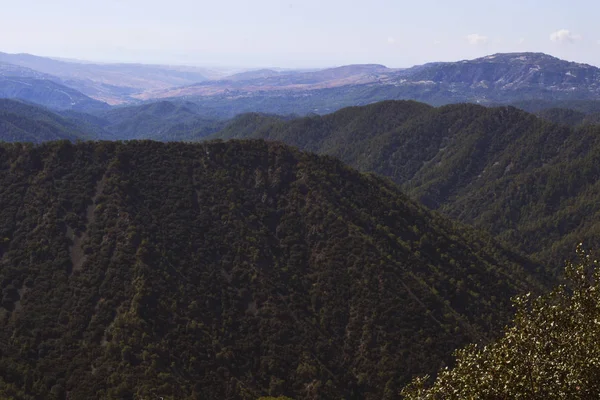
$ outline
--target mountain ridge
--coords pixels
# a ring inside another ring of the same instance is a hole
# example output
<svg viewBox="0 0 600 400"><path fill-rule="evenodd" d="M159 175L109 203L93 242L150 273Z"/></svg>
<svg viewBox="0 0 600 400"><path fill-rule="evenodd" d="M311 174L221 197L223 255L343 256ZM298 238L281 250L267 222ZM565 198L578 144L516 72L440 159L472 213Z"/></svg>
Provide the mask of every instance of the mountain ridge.
<svg viewBox="0 0 600 400"><path fill-rule="evenodd" d="M505 104L537 99L556 101L597 99L600 95L600 70L592 65L567 61L542 53L522 52L518 53L499 53L473 59L453 62L434 62L401 69L388 68L377 64L360 64L315 70L282 70L272 69L238 71L234 74L206 72L212 77L205 77L196 74L204 69L193 67L176 67L130 64L94 64L67 62L27 55L16 56L1 53L0 60L35 69L35 60L41 59L40 73L52 74L57 82L74 88L89 96L115 104L121 104L160 99L186 99L214 109L220 116L228 118L244 112L261 112L287 115L291 114L328 113L347 106L363 105L377 101L411 99L435 105L464 102L471 102L489 105L500 103Z"/></svg>
<svg viewBox="0 0 600 400"><path fill-rule="evenodd" d="M447 215L491 233L514 249L533 256L548 264L549 272L558 271L577 243L584 241L593 246L600 243L596 230L600 221L595 216L593 194L598 183L595 155L599 146L597 138L598 126L572 127L551 123L540 117L512 107L489 108L472 104L449 105L436 108L411 101L387 101L360 107L350 107L325 116L312 116L290 121L260 120L251 116L242 117L249 129L244 129L234 120L229 127L216 134L214 138L247 138L280 141L305 150L334 156L361 170L389 177L415 198Z"/></svg>
<svg viewBox="0 0 600 400"><path fill-rule="evenodd" d="M401 385L418 373L435 371L457 346L473 340L485 342L511 315L510 295L543 287L529 274L539 266L496 245L478 232L462 228L406 198L392 182L354 171L333 158L299 152L284 145L259 141L239 141L192 144L131 141L127 143L103 142L53 142L38 146L0 144L0 238L2 301L0 309L0 393L20 399L90 398L124 399L153 396L218 399L287 395L298 399L321 398L394 398Z"/></svg>

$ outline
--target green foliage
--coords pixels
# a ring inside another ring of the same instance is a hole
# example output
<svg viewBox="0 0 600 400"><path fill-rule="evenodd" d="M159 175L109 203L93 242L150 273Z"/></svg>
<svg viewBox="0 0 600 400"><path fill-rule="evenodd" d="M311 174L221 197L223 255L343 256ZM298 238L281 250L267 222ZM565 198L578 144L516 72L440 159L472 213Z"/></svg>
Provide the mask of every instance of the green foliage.
<svg viewBox="0 0 600 400"><path fill-rule="evenodd" d="M0 141L7 142L26 142L39 143L47 141L65 139L73 141L86 139L91 137L86 131L82 130L73 122L41 107L24 103L20 101L5 99L0 99Z"/></svg>
<svg viewBox="0 0 600 400"><path fill-rule="evenodd" d="M260 397L286 395L298 399L325 398L388 398L418 373L432 373L449 361L453 350L470 342L488 342L511 317L510 296L542 288L530 275L538 266L500 247L484 235L454 223L406 198L391 181L357 172L330 157L307 154L276 143L237 141L194 144L145 142L62 142L39 145L0 144L0 316L0 394L14 399L76 398L255 399Z"/></svg>
<svg viewBox="0 0 600 400"><path fill-rule="evenodd" d="M587 113L566 108L549 108L541 111L536 114L542 118L554 123L577 127L575 126L596 125L600 124L600 111L591 113Z"/></svg>
<svg viewBox="0 0 600 400"><path fill-rule="evenodd" d="M351 107L323 117L315 116L288 121L264 121L248 118L247 125L255 128L247 130L234 123L216 135L225 138L247 137L281 141L301 149L334 156L360 170L386 176L402 186L403 190L429 207L491 234L514 250L533 257L547 265L551 273L556 273L577 242L581 240L592 246L600 243L600 204L596 200L599 189L600 126L573 128L554 124L511 107L487 108L469 103L435 108L420 103L387 101L363 107Z"/></svg>
<svg viewBox="0 0 600 400"><path fill-rule="evenodd" d="M431 387L427 387L427 377L416 379L401 392L408 399L537 399L548 398L571 399L591 399L600 396L600 294L600 268L597 262L579 246L577 250L578 262L566 264L565 275L568 283L559 286L550 293L536 298L528 294L515 299L517 311L513 324L506 331L502 338L486 346L471 345L457 352L456 367L442 370Z"/></svg>
<svg viewBox="0 0 600 400"><path fill-rule="evenodd" d="M209 116L194 103L184 102L159 101L154 103L116 108L100 113L95 113L95 119L85 115L70 113L72 118L89 122L103 131L102 139L130 140L135 139L147 139L165 141L183 141L194 140L215 133L224 127L225 121Z"/></svg>

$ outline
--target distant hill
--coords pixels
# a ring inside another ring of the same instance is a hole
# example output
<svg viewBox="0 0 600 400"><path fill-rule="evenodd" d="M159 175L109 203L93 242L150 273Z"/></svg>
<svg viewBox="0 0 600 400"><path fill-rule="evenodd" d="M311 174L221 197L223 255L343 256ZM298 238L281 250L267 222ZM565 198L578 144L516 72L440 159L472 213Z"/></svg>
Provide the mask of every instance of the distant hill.
<svg viewBox="0 0 600 400"><path fill-rule="evenodd" d="M25 142L38 143L55 140L61 140L65 139L70 141L83 140L92 138L88 131L83 130L74 122L59 116L49 110L33 105L9 99L0 99L0 141L5 142Z"/></svg>
<svg viewBox="0 0 600 400"><path fill-rule="evenodd" d="M357 64L317 70L284 70L272 69L228 71L224 69L134 64L105 64L60 60L24 54L12 54L0 53L0 76L3 65L24 68L79 91L90 97L115 105L132 104L159 99L191 101L212 112L217 118L231 118L241 113L252 112L287 115L326 114L348 106L364 105L384 100L415 100L438 106L453 103L470 102L486 105L519 103L543 99L554 107L573 108L554 105L558 102L594 101L600 98L600 69L594 66L566 61L543 53L501 53L475 59L452 62L437 62L401 69L390 68L376 64Z"/></svg>
<svg viewBox="0 0 600 400"><path fill-rule="evenodd" d="M600 98L600 69L593 66L565 61L542 53L506 53L470 60L431 63L404 69L392 69L379 65L353 65L317 71L277 73L273 71L236 76L230 80L208 81L193 85L144 93L136 97L142 99L183 97L230 117L243 112L256 112L286 114L326 114L347 106L364 105L383 100L410 99L437 105L466 102L488 105L503 104L543 99L548 102L594 100Z"/></svg>
<svg viewBox="0 0 600 400"><path fill-rule="evenodd" d="M221 76L221 74L206 68L179 66L169 66L134 64L101 64L85 62L67 61L25 54L14 54L0 53L0 63L8 64L23 67L59 78L60 82L95 99L108 102L112 104L120 104L134 101L130 96L135 93L195 83L208 79L207 76Z"/></svg>
<svg viewBox="0 0 600 400"><path fill-rule="evenodd" d="M197 105L192 103L163 101L136 106L122 107L105 110L86 112L71 109L63 110L49 110L33 103L26 103L22 101L6 99L0 99L2 106L0 110L18 114L19 125L24 127L26 122L31 125L17 134L14 126L9 130L0 132L7 141L29 141L40 142L65 138L71 140L76 137L80 139L118 140L149 139L163 141L195 141L214 133L224 128L229 121L204 115ZM52 122L57 130L52 134L41 134L41 129L37 124L41 115L44 122Z"/></svg>
<svg viewBox="0 0 600 400"><path fill-rule="evenodd" d="M0 98L6 98L19 99L38 104L52 109L61 110L69 109L83 111L94 111L110 108L107 104L93 99L73 89L50 80L25 77L0 76Z"/></svg>
<svg viewBox="0 0 600 400"><path fill-rule="evenodd" d="M58 78L51 75L47 74L28 68L17 65L6 63L0 62L0 76L7 77L31 78L42 79L47 79L51 80L54 79L58 80Z"/></svg>
<svg viewBox="0 0 600 400"><path fill-rule="evenodd" d="M592 113L589 114L582 112L566 108L548 108L535 114L540 117L554 123L567 125L575 127L585 125L595 125L600 124L600 112Z"/></svg>
<svg viewBox="0 0 600 400"><path fill-rule="evenodd" d="M281 75L289 74L289 72L278 71L270 69L261 69L257 70L253 70L241 72L236 74L224 77L223 80L228 81L244 81L256 79L262 79L274 77Z"/></svg>
<svg viewBox="0 0 600 400"><path fill-rule="evenodd" d="M267 395L285 395L298 399L327 398L393 399L402 385L415 375L435 371L457 347L471 340L486 342L510 318L510 296L540 287L528 272L538 266L507 251L482 234L455 224L407 199L391 181L356 172L330 157L320 157L262 141L198 144L137 142L53 143L38 146L0 145L0 281L3 299L0 308L0 396L23 399L66 398L155 398L254 399Z"/></svg>
<svg viewBox="0 0 600 400"><path fill-rule="evenodd" d="M600 113L600 99L596 100L559 100L537 99L517 101L508 104L532 113L538 113L548 109L570 109L581 113L588 114ZM492 106L499 106L504 104L492 104Z"/></svg>
<svg viewBox="0 0 600 400"><path fill-rule="evenodd" d="M467 104L450 105L438 108L415 102L395 102L389 101L362 107L351 107L323 117L315 116L289 121L267 121L255 119L257 123L246 122L252 129L241 129L233 123L215 136L219 138L258 138L281 141L299 148L337 157L355 167L389 177L402 186L404 190L430 207L492 233L511 247L547 263L551 270L560 270L563 259L570 256L575 245L582 241L597 247L600 243L600 218L595 217L600 211L595 195L600 178L596 160L599 151L600 126L577 128L553 124L541 118L512 107L489 108Z"/></svg>
<svg viewBox="0 0 600 400"><path fill-rule="evenodd" d="M186 97L193 98L199 96L241 95L245 97L255 95L268 95L280 97L282 91L300 92L311 91L327 88L332 88L369 83L382 79L395 71L382 65L372 64L352 65L307 72L291 71L277 73L276 71L264 70L258 72L245 72L222 80L201 82L197 84L158 91L147 92L135 97L144 100L163 98Z"/></svg>
<svg viewBox="0 0 600 400"><path fill-rule="evenodd" d="M398 84L406 86L419 85L424 88L431 86L431 92L445 92L450 101L453 97L458 101L487 102L541 98L558 100L565 99L597 99L600 94L600 69L590 65L565 61L542 53L508 53L493 55L481 58L456 62L427 64L399 72Z"/></svg>
<svg viewBox="0 0 600 400"><path fill-rule="evenodd" d="M97 118L96 123L113 138L121 140L142 139L150 139L164 141L182 141L198 139L216 132L225 127L225 121L201 114L201 112L194 103L160 101L141 105L115 108L101 113L94 113ZM80 117L73 115L74 119Z"/></svg>

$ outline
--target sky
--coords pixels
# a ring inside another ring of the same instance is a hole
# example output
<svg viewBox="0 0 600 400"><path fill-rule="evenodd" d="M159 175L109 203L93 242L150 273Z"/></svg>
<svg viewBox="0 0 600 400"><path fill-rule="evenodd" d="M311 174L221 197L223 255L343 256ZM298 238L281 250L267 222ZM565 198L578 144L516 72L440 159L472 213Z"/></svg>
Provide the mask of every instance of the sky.
<svg viewBox="0 0 600 400"><path fill-rule="evenodd" d="M376 63L394 67L406 67L427 62L469 59L495 53L528 51L543 52L565 59L600 66L600 0L409 0L208 0L0 0L0 51L108 62L130 62L211 66L305 68L327 67L363 63Z"/></svg>

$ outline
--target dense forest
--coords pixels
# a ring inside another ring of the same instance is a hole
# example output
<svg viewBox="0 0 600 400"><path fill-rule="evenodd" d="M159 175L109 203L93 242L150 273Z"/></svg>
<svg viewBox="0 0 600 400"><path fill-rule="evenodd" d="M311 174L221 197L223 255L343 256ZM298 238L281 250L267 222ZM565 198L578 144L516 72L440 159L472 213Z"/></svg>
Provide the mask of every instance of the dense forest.
<svg viewBox="0 0 600 400"><path fill-rule="evenodd" d="M502 338L486 346L471 345L456 352L456 366L452 369L444 368L432 385L427 376L418 377L400 392L406 400L517 399L540 399L547 398L570 399L597 399L600 392L600 330L598 326L600 318L600 304L598 296L600 292L600 267L593 255L578 246L576 262L568 262L565 268L566 284L557 287L549 293L539 297L529 295L519 296L514 301L518 309L513 322L506 330Z"/></svg>
<svg viewBox="0 0 600 400"><path fill-rule="evenodd" d="M86 142L75 144L62 140L41 145L9 144L0 145L0 288L3 296L0 311L0 397L12 399L125 399L162 397L168 399L256 399L262 396L288 396L295 399L347 398L366 399L392 399L416 375L433 373L451 361L452 351L470 342L483 343L496 336L512 316L511 296L545 289L537 278L540 266L500 246L483 233L455 223L411 201L388 179L361 174L330 157L307 154L280 144L257 141L239 141L193 144L149 142Z"/></svg>
<svg viewBox="0 0 600 400"><path fill-rule="evenodd" d="M0 98L0 140L6 142L24 142L39 143L48 141L65 139L73 141L80 140L89 139L93 137L87 130L82 130L80 126L73 121L58 115L53 112L36 105L25 103L21 101Z"/></svg>
<svg viewBox="0 0 600 400"><path fill-rule="evenodd" d="M569 257L575 245L582 240L594 247L600 242L598 219L594 217L600 210L594 200L598 174L595 158L599 150L596 101L564 103L574 109L558 108L543 109L535 115L510 107L488 108L470 104L449 105L437 108L412 101L388 101L361 107L349 107L329 115L297 118L256 113L244 114L229 121L209 117L210 112L193 103L168 101L113 109L92 114L64 110L60 116L40 107L11 100L1 100L0 105L1 138L5 141L24 141L36 143L59 139L77 140L96 139L137 139L148 138L166 141L193 141L207 138L256 138L279 141L309 151L331 155L360 170L389 177L413 198L449 216L488 232L513 249L546 265L552 273L559 272L563 261ZM520 106L532 108L532 104L525 102Z"/></svg>
<svg viewBox="0 0 600 400"><path fill-rule="evenodd" d="M225 139L238 137L259 138L284 142L302 149L334 156L359 169L389 177L402 186L403 190L429 207L491 233L517 251L530 255L549 265L551 270L558 271L577 243L582 240L593 246L600 243L600 221L596 216L600 210L595 196L599 176L597 157L600 152L600 126L591 125L574 128L549 122L542 118L511 107L488 108L470 104L452 105L436 108L421 103L387 101L363 107L350 107L326 116L314 116L288 121L278 121L254 115L241 116L215 136ZM244 130L239 129L240 124L253 128Z"/></svg>
<svg viewBox="0 0 600 400"><path fill-rule="evenodd" d="M101 110L91 113L72 110L54 111L32 103L28 103L20 100L0 99L0 141L9 142L23 142L40 143L48 141L65 139L70 141L83 140L121 140L144 139L167 141L191 141L217 132L225 127L229 121L208 116L193 103L171 102L166 101L135 106L115 108L108 110Z"/></svg>

